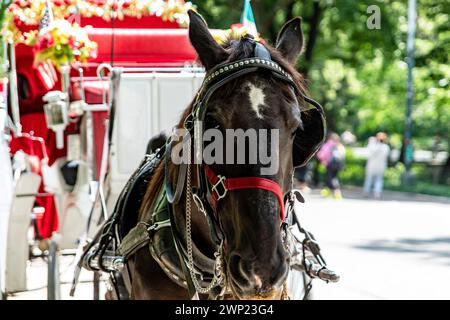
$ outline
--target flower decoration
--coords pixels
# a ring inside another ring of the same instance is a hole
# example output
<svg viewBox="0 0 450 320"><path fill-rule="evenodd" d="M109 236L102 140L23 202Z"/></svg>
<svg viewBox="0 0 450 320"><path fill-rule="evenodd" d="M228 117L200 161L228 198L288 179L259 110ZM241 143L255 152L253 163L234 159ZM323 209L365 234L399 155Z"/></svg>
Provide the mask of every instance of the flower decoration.
<svg viewBox="0 0 450 320"><path fill-rule="evenodd" d="M230 29L222 30L213 34L213 37L218 44L222 45L226 44L229 40L238 39L239 39L246 35L251 33L250 29L245 26L244 25L239 23L240 24L235 24L231 25ZM253 35L256 41L260 41L262 40L259 35Z"/></svg>
<svg viewBox="0 0 450 320"><path fill-rule="evenodd" d="M139 18L143 16L148 16L155 15L160 17L165 21L175 21L180 25L184 27L188 25L188 18L187 11L193 7L192 3L181 0L169 0L165 1L161 0L52 0L52 8L55 18L64 19L72 15L79 14L83 17L100 17L108 21L112 18L122 19L127 16ZM10 7L10 11L16 18L14 22L19 26L20 24L31 25L38 25L41 18L41 14L46 2L45 0L14 0Z"/></svg>
<svg viewBox="0 0 450 320"><path fill-rule="evenodd" d="M35 55L35 62L40 62L49 60L57 67L68 64L72 64L78 62L84 63L90 58L95 58L97 53L97 44L89 39L85 29L81 27L76 23L72 24L66 20L61 19L57 19L51 22L49 26L39 33L28 33L27 44L32 45Z"/></svg>
<svg viewBox="0 0 450 320"><path fill-rule="evenodd" d="M131 17L140 18L144 16L158 16L164 21L177 22L180 26L185 27L188 25L188 18L187 11L193 7L192 3L181 0L169 0L165 1L161 0L51 0L53 16L57 19L66 19L78 14L83 17L99 17L108 21L114 18L121 20L125 17ZM8 12L5 18L6 22L1 34L6 37L9 41L16 43L24 43L28 44L33 42L34 33L29 31L30 29L37 28L42 17L43 10L46 5L46 0L13 0L8 9Z"/></svg>

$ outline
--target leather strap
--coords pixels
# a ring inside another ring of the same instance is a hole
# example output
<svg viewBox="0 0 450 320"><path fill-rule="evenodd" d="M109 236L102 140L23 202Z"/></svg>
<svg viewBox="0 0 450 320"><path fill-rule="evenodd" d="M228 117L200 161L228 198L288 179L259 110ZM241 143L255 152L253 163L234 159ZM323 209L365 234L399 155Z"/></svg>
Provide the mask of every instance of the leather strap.
<svg viewBox="0 0 450 320"><path fill-rule="evenodd" d="M229 190L250 189L260 189L272 192L277 198L280 208L280 217L283 222L285 218L285 214L283 196L282 190L278 183L269 179L258 177L250 177L228 178L216 175L212 169L208 166L205 166L206 175L211 185L213 185L211 195L213 208L217 209L218 201L224 197ZM222 194L217 190L223 187Z"/></svg>
<svg viewBox="0 0 450 320"><path fill-rule="evenodd" d="M180 200L183 193L185 182L188 164L182 162L178 167L178 177L176 183L176 188L174 193L173 189L169 170L171 158L172 148L173 141L169 141L167 144L166 149L164 170L165 174L165 182L166 196L169 203L173 204L177 204Z"/></svg>
<svg viewBox="0 0 450 320"><path fill-rule="evenodd" d="M266 60L272 60L269 52L266 48L265 46L258 42L255 42L255 57Z"/></svg>

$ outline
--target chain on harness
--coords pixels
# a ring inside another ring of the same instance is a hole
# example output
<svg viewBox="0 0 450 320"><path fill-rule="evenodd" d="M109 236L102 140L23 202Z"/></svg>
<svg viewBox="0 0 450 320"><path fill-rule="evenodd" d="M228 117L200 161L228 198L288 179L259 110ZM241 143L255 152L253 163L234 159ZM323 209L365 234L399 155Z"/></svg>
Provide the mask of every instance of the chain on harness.
<svg viewBox="0 0 450 320"><path fill-rule="evenodd" d="M223 295L225 288L223 284L225 278L223 270L223 260L222 256L223 250L223 241L214 254L215 259L214 272L214 276L210 283L206 287L202 287L197 278L195 273L193 257L191 219L192 208L191 205L192 192L191 185L191 167L189 164L187 168L186 187L186 241L188 260L188 264L187 264L192 282L197 292L201 294L209 293L212 289L218 286L224 287L219 295ZM206 213L202 203L200 211L204 214ZM188 159L190 159L190 148L188 148Z"/></svg>

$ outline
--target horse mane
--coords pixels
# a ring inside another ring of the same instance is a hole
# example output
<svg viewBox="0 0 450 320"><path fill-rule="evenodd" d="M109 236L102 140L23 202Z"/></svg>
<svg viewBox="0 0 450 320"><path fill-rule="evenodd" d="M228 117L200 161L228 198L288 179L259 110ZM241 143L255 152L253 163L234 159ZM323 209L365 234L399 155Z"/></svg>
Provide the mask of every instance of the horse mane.
<svg viewBox="0 0 450 320"><path fill-rule="evenodd" d="M234 38L228 38L222 46L229 52L229 58L223 63L229 63L238 60L254 57L254 43L247 38L236 39ZM139 215L140 218L151 209L154 200L160 191L160 187L164 187L164 178L165 174L164 169L164 161L162 161L155 170L155 172L149 184L142 203ZM306 87L304 78L289 62L285 60L277 50L269 45L265 44L264 45L271 55L271 59L279 65L291 75L300 92L304 94L306 93ZM191 112L194 103L193 99L184 112L177 126L177 127L181 129L186 118ZM289 97L291 94L286 84L280 84L283 94ZM223 90L224 94L230 94L233 88L228 88L228 90ZM174 168L170 168L171 175L174 175ZM232 82L237 82L237 80Z"/></svg>

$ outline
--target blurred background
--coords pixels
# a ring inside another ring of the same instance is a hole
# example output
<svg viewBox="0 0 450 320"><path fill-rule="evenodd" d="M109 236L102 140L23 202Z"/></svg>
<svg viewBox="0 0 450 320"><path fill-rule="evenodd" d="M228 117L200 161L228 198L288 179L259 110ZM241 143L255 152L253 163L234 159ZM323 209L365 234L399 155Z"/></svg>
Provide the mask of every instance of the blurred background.
<svg viewBox="0 0 450 320"><path fill-rule="evenodd" d="M76 262L84 244L112 209L123 186L142 158L149 138L174 125L200 85L204 74L187 36L188 9L194 7L204 17L214 34L254 30L266 42L273 45L283 24L294 17L302 17L304 51L296 67L304 76L310 95L325 107L329 135L324 146L308 165L295 171L296 183L306 200L300 210L302 225L314 234L320 244L329 268L340 274L341 280L334 285L315 279L312 299L450 299L450 28L450 1L443 0L197 0L190 2L179 0L35 0L1 0L0 5L1 42L0 129L0 296L4 299L104 299L106 276L82 270L76 293L69 296ZM112 136L112 149L104 145L112 100L109 96L112 69L104 64L125 68L118 99L119 113L112 126L123 131ZM107 211L99 202L104 183ZM148 94L150 88L158 88L155 99ZM45 106L54 107L57 112L50 114Z"/></svg>
<svg viewBox="0 0 450 320"><path fill-rule="evenodd" d="M449 58L450 40L449 22L450 2L443 0L424 0L417 4L417 28L415 36L414 97L412 116L412 146L415 152L412 173L415 179L407 184L401 184L401 178L405 171L404 158L404 140L407 105L407 57L408 1L394 0L377 1L327 0L313 1L251 0L253 11L258 31L267 42L273 44L280 29L284 22L297 16L302 17L305 42L304 56L299 59L297 67L305 75L310 93L325 107L329 131L349 137L345 167L340 174L341 183L362 186L364 178L365 151L360 148L366 146L370 137L381 131L389 136L388 142L392 151L385 179L386 189L445 196L449 197L450 158L449 154L450 98L449 84L450 70ZM242 12L242 1L223 1L201 0L194 3L211 28L225 29L240 19ZM376 5L379 9L379 28L369 29L368 20L373 12L368 7ZM320 174L324 173L324 168L318 168ZM320 181L316 174L314 184Z"/></svg>

